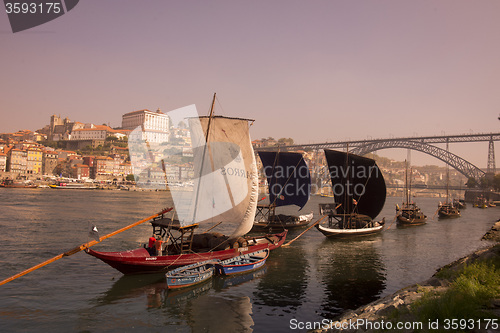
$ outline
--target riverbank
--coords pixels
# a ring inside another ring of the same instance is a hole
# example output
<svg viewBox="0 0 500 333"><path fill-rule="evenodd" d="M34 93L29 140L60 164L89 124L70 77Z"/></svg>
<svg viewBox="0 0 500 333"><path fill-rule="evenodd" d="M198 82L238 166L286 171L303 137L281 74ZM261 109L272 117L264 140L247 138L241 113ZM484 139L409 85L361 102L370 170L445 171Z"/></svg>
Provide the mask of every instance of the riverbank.
<svg viewBox="0 0 500 333"><path fill-rule="evenodd" d="M458 279L463 276L464 268L481 265L490 268L490 275L494 275L495 281L493 287L495 296L489 298L485 306L478 309L485 319L462 320L466 331L477 332L500 332L500 280L498 272L500 264L500 221L495 223L489 231L483 236L483 240L494 241L498 243L476 251L437 270L433 276L425 281L402 289L393 294L380 299L352 311L348 311L335 321L330 322L329 329L311 331L316 333L323 332L377 332L382 331L417 332L438 331L438 326L431 326L439 323L442 330L446 324L452 325L452 321L446 322L442 319L423 320L418 316L418 312L422 312L422 307L434 303L434 306L440 306L439 302L443 301L455 287ZM449 327L448 331L456 331L460 326L453 328ZM479 284L485 284L481 279L477 278ZM402 325L396 329L397 324Z"/></svg>

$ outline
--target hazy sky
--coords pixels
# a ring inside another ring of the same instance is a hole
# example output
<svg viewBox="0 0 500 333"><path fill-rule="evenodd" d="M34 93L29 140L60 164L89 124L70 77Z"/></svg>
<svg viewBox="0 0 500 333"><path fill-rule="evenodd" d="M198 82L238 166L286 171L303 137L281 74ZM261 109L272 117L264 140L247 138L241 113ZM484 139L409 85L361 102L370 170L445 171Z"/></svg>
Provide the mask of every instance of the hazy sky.
<svg viewBox="0 0 500 333"><path fill-rule="evenodd" d="M292 137L298 143L307 143L383 137L498 132L500 107L500 1L401 1L332 1L254 1L83 0L71 11L56 20L26 31L12 34L5 11L0 11L0 132L10 132L22 129L36 130L49 123L50 115L55 114L77 121L120 126L122 114L141 109L168 111L194 103L201 115L208 112L213 93L217 92L220 103L215 111L219 114L256 119L251 131L252 139L267 137ZM451 150L481 167L486 167L488 143L471 145L452 145ZM414 163L440 162L415 153ZM380 155L391 156L391 151L379 151Z"/></svg>

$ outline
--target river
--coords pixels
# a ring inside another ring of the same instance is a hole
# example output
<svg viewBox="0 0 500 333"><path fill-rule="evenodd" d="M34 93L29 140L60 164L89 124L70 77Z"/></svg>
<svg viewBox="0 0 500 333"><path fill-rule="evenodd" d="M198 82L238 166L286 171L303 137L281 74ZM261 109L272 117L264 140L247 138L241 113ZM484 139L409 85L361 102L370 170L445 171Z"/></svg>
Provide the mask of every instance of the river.
<svg viewBox="0 0 500 333"><path fill-rule="evenodd" d="M351 240L329 240L313 228L290 246L273 251L263 269L250 274L228 278L216 277L209 282L188 290L167 291L164 274L125 276L99 260L82 252L59 260L0 287L0 331L5 332L119 332L127 331L154 332L289 332L292 319L302 322L318 322L333 319L344 311L355 308L407 286L427 279L440 267L491 243L479 240L498 218L498 208L480 209L469 206L458 219L448 220L433 219L439 198L416 198L417 202L429 219L427 225L402 228L393 223L396 203L400 203L401 198L388 198L380 217L386 217L386 229L382 234ZM102 236L172 205L163 192L137 192L92 190L16 189L0 188L0 281L88 241L88 224L96 224ZM104 251L118 251L135 248L147 240L151 232L150 223L145 223L104 241L93 248ZM302 211L315 211L315 220L319 217L318 203L329 202L330 198L312 197ZM288 241L299 234L302 230L289 232Z"/></svg>

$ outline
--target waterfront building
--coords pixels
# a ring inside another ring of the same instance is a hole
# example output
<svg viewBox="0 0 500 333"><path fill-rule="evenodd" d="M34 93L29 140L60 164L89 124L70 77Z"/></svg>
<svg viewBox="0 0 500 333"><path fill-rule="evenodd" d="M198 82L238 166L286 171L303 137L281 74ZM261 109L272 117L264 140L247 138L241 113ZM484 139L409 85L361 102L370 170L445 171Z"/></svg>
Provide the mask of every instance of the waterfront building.
<svg viewBox="0 0 500 333"><path fill-rule="evenodd" d="M155 113L146 109L127 113L122 116L122 129L129 130L133 130L138 127L142 129L142 139L146 140L150 143L163 143L169 141L169 117L158 109Z"/></svg>
<svg viewBox="0 0 500 333"><path fill-rule="evenodd" d="M7 171L9 171L13 173L17 173L21 175L25 175L27 170L27 151L22 150L13 148L9 151L7 161Z"/></svg>
<svg viewBox="0 0 500 333"><path fill-rule="evenodd" d="M100 176L105 178L109 176L113 176L113 172L115 163L114 159L113 159L109 157L99 156L94 158L93 167L91 172L92 174L92 178L96 179L100 177Z"/></svg>
<svg viewBox="0 0 500 333"><path fill-rule="evenodd" d="M84 156L83 159L83 164L84 164L90 167L91 169L94 165L94 162L95 156Z"/></svg>
<svg viewBox="0 0 500 333"><path fill-rule="evenodd" d="M42 172L43 157L43 153L41 149L37 148L28 148L27 151L27 156L26 173L29 174L41 174Z"/></svg>
<svg viewBox="0 0 500 333"><path fill-rule="evenodd" d="M48 150L47 150L43 152L42 159L42 173L45 175L52 175L54 170L58 163L58 153L54 151Z"/></svg>
<svg viewBox="0 0 500 333"><path fill-rule="evenodd" d="M7 161L7 154L0 152L0 172L4 172L6 171Z"/></svg>
<svg viewBox="0 0 500 333"><path fill-rule="evenodd" d="M166 182L167 184L165 172L159 167L151 167L144 172L140 174L138 180L142 186L150 187L162 189L166 188Z"/></svg>
<svg viewBox="0 0 500 333"><path fill-rule="evenodd" d="M78 179L82 179L89 178L90 174L90 170L88 166L83 164L75 164L71 169L72 173L71 174L72 178Z"/></svg>
<svg viewBox="0 0 500 333"><path fill-rule="evenodd" d="M133 174L132 165L130 162L125 162L120 164L120 171L119 175L123 177L125 177L128 175Z"/></svg>

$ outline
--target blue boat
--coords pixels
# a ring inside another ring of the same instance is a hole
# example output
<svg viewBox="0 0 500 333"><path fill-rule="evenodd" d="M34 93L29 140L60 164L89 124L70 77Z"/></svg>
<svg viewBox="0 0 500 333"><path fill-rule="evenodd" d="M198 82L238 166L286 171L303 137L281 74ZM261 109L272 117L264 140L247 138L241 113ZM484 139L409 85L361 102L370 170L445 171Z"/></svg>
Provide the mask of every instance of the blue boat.
<svg viewBox="0 0 500 333"><path fill-rule="evenodd" d="M213 276L215 269L214 265L221 261L217 260L208 260L197 263L180 267L171 271L166 274L167 285L168 289L182 288L194 285L200 283L209 279Z"/></svg>
<svg viewBox="0 0 500 333"><path fill-rule="evenodd" d="M258 269L264 265L268 257L269 253L269 249L264 249L262 250L242 255L229 259L221 261L214 266L218 274L223 275L229 275L241 273L244 273Z"/></svg>

